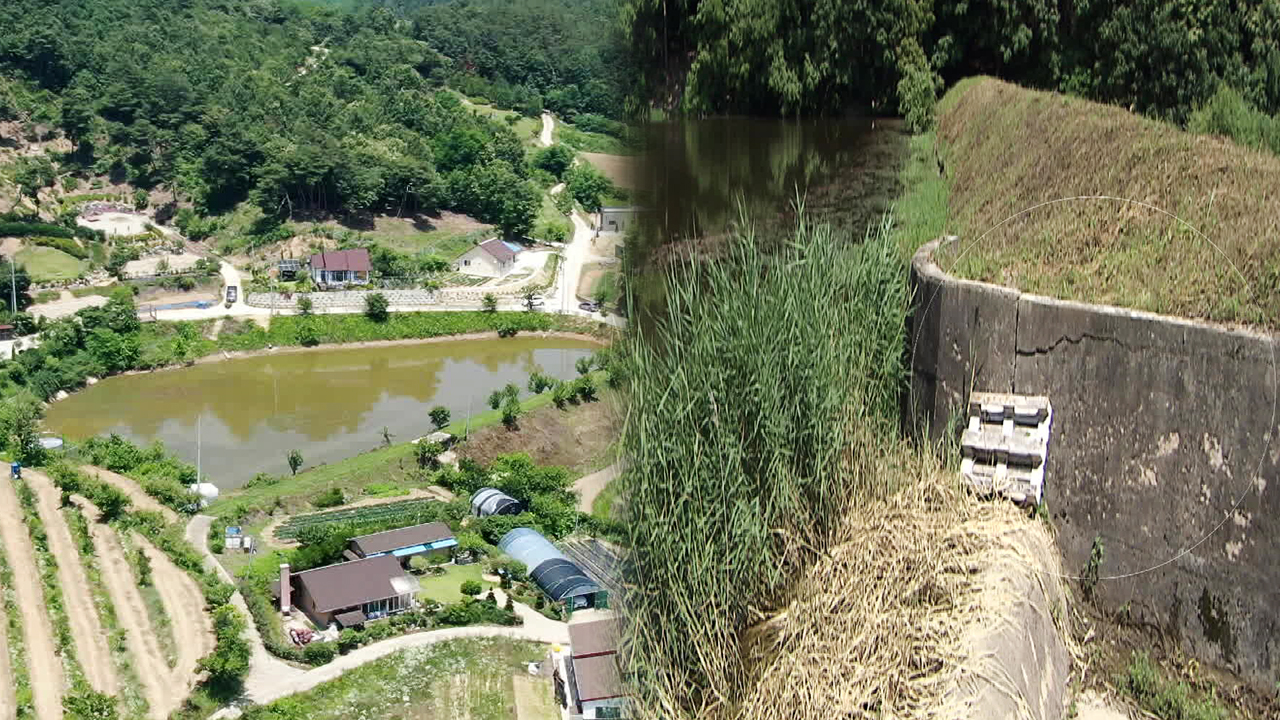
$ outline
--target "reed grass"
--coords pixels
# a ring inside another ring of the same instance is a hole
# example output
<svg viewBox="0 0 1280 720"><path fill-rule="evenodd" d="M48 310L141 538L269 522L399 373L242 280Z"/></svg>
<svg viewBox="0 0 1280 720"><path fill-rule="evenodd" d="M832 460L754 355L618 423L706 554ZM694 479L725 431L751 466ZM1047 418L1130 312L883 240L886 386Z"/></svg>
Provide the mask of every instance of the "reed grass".
<svg viewBox="0 0 1280 720"><path fill-rule="evenodd" d="M889 217L860 240L805 223L804 213L792 237L760 238L746 221L716 249L715 257L674 262L666 267L664 307L627 341L633 369L622 443L629 462L622 478L628 534L623 660L642 717L700 717L735 706L745 696L749 680L742 649L746 629L788 603L788 593L799 576L831 543L848 513L892 490L892 474L879 472L880 462L898 442L898 401L905 377L903 354L908 295L907 269L893 242Z"/></svg>

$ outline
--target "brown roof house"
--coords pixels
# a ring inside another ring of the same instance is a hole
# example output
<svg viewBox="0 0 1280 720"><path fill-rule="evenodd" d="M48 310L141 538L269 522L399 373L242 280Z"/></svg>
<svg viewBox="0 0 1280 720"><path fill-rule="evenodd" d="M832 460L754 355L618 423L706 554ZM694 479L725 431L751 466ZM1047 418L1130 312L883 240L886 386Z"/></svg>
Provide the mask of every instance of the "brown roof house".
<svg viewBox="0 0 1280 720"><path fill-rule="evenodd" d="M310 270L312 278L318 285L330 285L367 284L370 278L371 266L369 251L363 248L335 251L323 251L310 256Z"/></svg>
<svg viewBox="0 0 1280 720"><path fill-rule="evenodd" d="M505 276L514 268L517 256L524 249L516 244L493 238L480 243L459 257L454 262L454 269L459 273L481 277L500 278Z"/></svg>
<svg viewBox="0 0 1280 720"><path fill-rule="evenodd" d="M419 555L434 559L447 559L458 544L450 527L444 522L432 522L351 538L348 548L351 555L358 558L393 557L403 565L408 563L410 558Z"/></svg>
<svg viewBox="0 0 1280 720"><path fill-rule="evenodd" d="M398 560L393 555L381 555L290 574L286 564L281 567L282 610L293 607L302 611L321 629L336 623L344 628L363 624L367 621L411 609L419 585L413 578L406 576Z"/></svg>
<svg viewBox="0 0 1280 720"><path fill-rule="evenodd" d="M627 717L627 704L618 661L619 630L616 616L611 613L599 613L582 622L571 621L569 625L570 651L564 663L566 678L562 678L560 667L554 673L557 695L568 708L571 716L591 720Z"/></svg>

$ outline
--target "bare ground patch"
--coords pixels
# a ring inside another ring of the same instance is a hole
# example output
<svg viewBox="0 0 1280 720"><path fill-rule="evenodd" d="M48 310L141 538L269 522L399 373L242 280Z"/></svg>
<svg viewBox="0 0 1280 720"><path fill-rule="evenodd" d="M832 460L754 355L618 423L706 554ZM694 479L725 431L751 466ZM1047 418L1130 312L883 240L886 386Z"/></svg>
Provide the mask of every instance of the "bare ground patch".
<svg viewBox="0 0 1280 720"><path fill-rule="evenodd" d="M111 695L117 694L118 686L115 670L104 631L88 588L89 584L80 562L78 549L60 510L61 494L48 477L40 473L28 470L25 475L37 498L39 513L48 536L50 549L57 558L58 576L75 645L77 657L91 686L97 691Z"/></svg>
<svg viewBox="0 0 1280 720"><path fill-rule="evenodd" d="M634 189L637 185L638 169L638 161L636 157L585 152L580 154L589 162L598 169L617 186L628 189Z"/></svg>
<svg viewBox="0 0 1280 720"><path fill-rule="evenodd" d="M205 602L202 592L191 577L175 565L169 557L157 549L141 535L134 533L132 540L147 556L151 564L155 586L158 590L172 626L172 630L178 646L177 661L172 672L172 684L181 688L184 697L194 688L199 660L214 649L214 639L211 621L203 610Z"/></svg>
<svg viewBox="0 0 1280 720"><path fill-rule="evenodd" d="M519 419L518 428L512 431L501 425L490 426L474 433L458 447L458 454L486 465L501 455L516 452L527 452L537 464L563 466L580 476L608 464L609 446L617 439L618 429L617 413L610 395L599 401L568 406L565 411L552 406L540 408Z"/></svg>
<svg viewBox="0 0 1280 720"><path fill-rule="evenodd" d="M26 658L36 715L41 720L56 720L62 717L62 699L64 680L61 660L56 650L49 615L44 611L45 601L33 547L13 485L4 481L0 486L0 539L12 570L17 603L21 609L26 652Z"/></svg>
<svg viewBox="0 0 1280 720"><path fill-rule="evenodd" d="M152 629L145 604L137 586L137 582L115 532L111 527L98 521L100 513L93 504L77 495L72 499L83 508L86 515L105 584L116 608L121 627L125 629L127 643L134 660L136 672L143 685L143 695L147 699L150 717L162 720L181 705L185 695L171 680L171 671Z"/></svg>

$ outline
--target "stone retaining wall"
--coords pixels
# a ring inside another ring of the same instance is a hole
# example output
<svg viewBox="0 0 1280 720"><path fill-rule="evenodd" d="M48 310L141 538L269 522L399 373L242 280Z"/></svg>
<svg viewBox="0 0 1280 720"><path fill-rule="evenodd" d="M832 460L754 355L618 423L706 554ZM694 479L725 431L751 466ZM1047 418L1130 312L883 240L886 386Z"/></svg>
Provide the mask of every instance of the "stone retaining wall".
<svg viewBox="0 0 1280 720"><path fill-rule="evenodd" d="M920 249L911 266L916 305L910 330L912 381L905 413L907 421L937 437L945 433L948 417L975 390L1049 396L1055 410L1044 491L1067 575L1081 575L1096 537L1105 544L1101 576L1121 576L1101 582L1097 591L1104 605L1117 609L1128 604L1133 619L1160 627L1195 657L1221 665L1272 690L1280 676L1280 415L1277 410L1274 338L1264 334L1117 308L1061 301L952 277L932 262L938 240Z"/></svg>

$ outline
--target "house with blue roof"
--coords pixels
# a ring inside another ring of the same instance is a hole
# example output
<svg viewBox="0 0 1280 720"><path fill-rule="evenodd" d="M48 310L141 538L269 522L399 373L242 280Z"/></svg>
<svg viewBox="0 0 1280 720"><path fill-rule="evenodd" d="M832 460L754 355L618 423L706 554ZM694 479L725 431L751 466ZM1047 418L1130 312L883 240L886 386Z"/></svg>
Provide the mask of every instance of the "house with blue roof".
<svg viewBox="0 0 1280 720"><path fill-rule="evenodd" d="M516 258L523 249L521 245L496 238L493 238L480 243L456 259L453 264L455 272L481 277L498 278L504 277L516 266Z"/></svg>
<svg viewBox="0 0 1280 720"><path fill-rule="evenodd" d="M394 557L405 567L414 556L422 556L443 562L452 556L453 550L458 544L452 530L443 522L432 522L351 538L346 555L350 560L372 558L387 555Z"/></svg>

